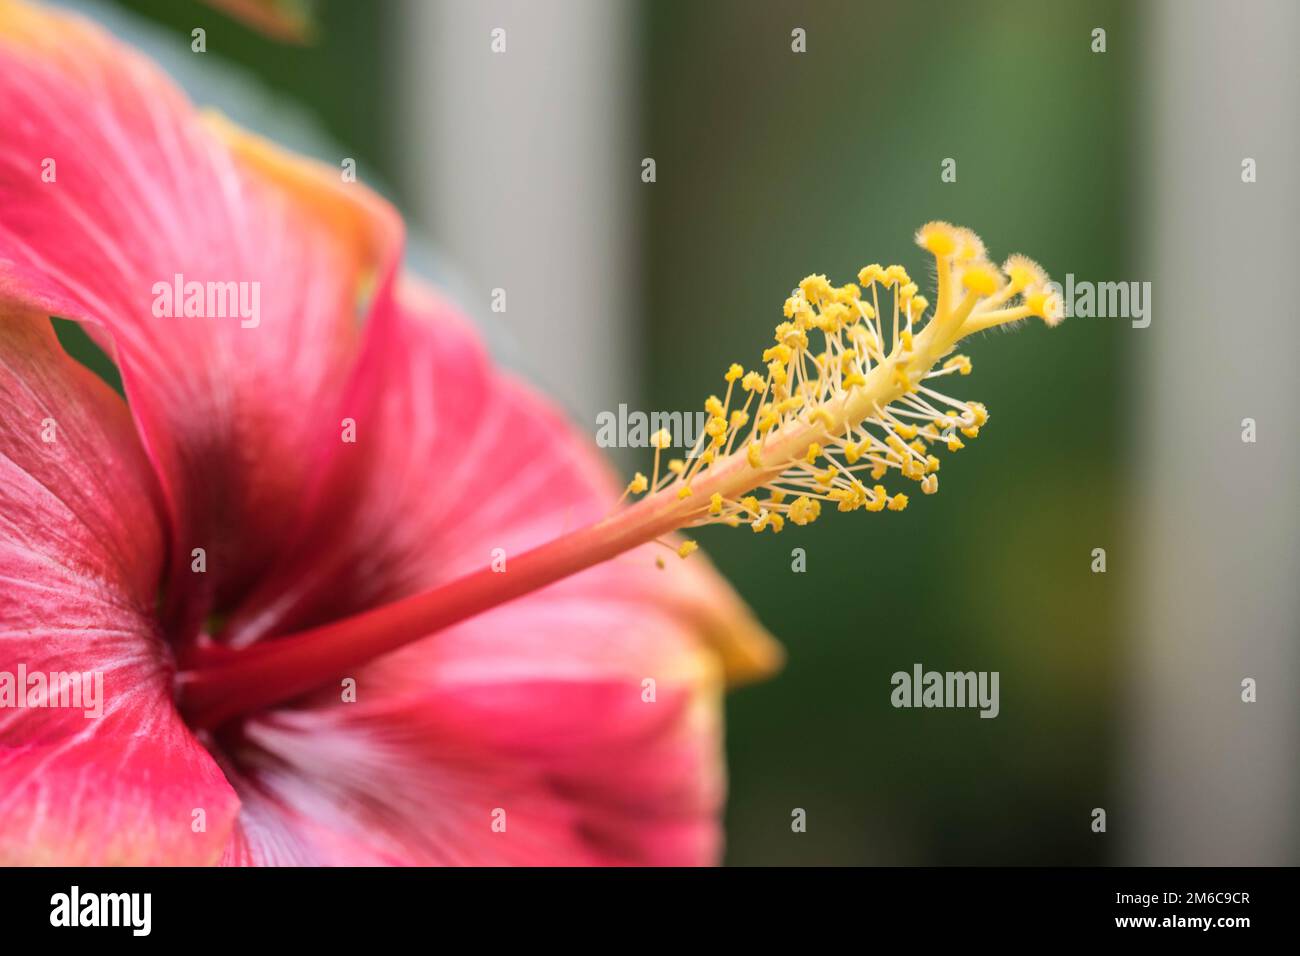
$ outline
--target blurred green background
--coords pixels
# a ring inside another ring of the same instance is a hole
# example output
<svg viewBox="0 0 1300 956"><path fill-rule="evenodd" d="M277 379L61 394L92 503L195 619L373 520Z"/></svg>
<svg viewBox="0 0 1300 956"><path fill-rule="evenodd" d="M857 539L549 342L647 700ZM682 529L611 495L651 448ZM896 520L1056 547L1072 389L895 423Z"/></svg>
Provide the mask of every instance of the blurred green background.
<svg viewBox="0 0 1300 956"><path fill-rule="evenodd" d="M1114 842L1090 832L1091 809L1115 802L1121 574L1090 574L1090 549L1121 536L1119 454L1125 438L1124 323L1068 322L1051 333L1040 324L973 342L974 371L956 394L988 405L992 422L965 451L944 461L940 494L915 500L905 514L836 516L780 537L705 528L701 543L790 652L784 674L729 698L728 862L735 864L1091 864L1112 862ZM1131 8L1117 2L682 2L635 4L637 87L634 140L658 161L659 179L650 190L629 176L640 269L639 396L608 395L606 408L631 399L653 409L697 408L730 361L754 362L790 288L811 271L845 283L867 262L901 262L927 290L929 266L911 236L919 224L940 217L980 232L995 259L1026 252L1057 276L1127 276L1132 49ZM318 40L308 47L282 47L194 2L83 2L94 13L128 10L154 22L185 58L190 27L204 24L210 52L343 149L404 209L415 201L418 183L402 171L403 118L393 104L392 44L410 4L325 0L317 4ZM1001 715L984 721L972 710L894 710L889 676L918 662L928 669L1000 671ZM1106 27L1111 48L1102 56L1089 49L1093 27ZM793 27L807 30L808 54L791 53ZM807 549L807 573L791 572L793 547ZM790 832L793 808L807 810L807 833ZM957 162L957 182L941 182L940 163Z"/></svg>
<svg viewBox="0 0 1300 956"><path fill-rule="evenodd" d="M1089 551L1118 532L1117 472L1124 402L1120 323L1067 323L1050 333L1039 324L970 344L975 371L951 389L990 408L991 424L961 453L944 461L939 495L917 499L905 514L834 516L794 535L700 534L706 548L789 649L789 666L777 680L736 693L730 705L730 863L1102 863L1108 844L1087 827L1091 808L1112 805L1118 575L1089 573ZM868 261L901 262L915 277L931 275L926 255L909 241L920 223L942 218L977 229L995 258L1024 251L1056 275L1105 276L1126 274L1126 51L1090 52L1093 26L1124 36L1124 7L1105 3L680 3L653 3L647 8L648 134L663 168L689 171L662 178L646 207L650 302L644 343L653 358L652 407L691 407L728 361L749 359L794 283L812 271L845 283ZM961 710L895 710L889 703L890 675L919 661L928 669L1000 671L1003 712L992 721ZM792 55L786 38L794 24L806 28L810 54ZM807 834L790 833L791 807L808 809ZM807 548L808 571L792 575L790 549ZM940 162L957 160L957 182L940 182Z"/></svg>

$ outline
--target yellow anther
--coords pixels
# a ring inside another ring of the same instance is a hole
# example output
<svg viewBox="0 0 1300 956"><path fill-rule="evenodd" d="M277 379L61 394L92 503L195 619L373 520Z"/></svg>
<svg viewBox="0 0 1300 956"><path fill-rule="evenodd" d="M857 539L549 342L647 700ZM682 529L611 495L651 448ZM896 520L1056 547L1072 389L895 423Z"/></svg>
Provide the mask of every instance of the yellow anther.
<svg viewBox="0 0 1300 956"><path fill-rule="evenodd" d="M717 438L725 436L727 429L727 420L719 414L719 416L711 418L707 423L705 427L705 431L710 437Z"/></svg>
<svg viewBox="0 0 1300 956"><path fill-rule="evenodd" d="M976 426L981 426L987 422L989 416L987 409L982 403L976 402L972 402L969 406L974 415L974 422Z"/></svg>
<svg viewBox="0 0 1300 956"><path fill-rule="evenodd" d="M839 303L833 303L823 308L815 326L830 334L836 332L848 322L851 312L847 306Z"/></svg>
<svg viewBox="0 0 1300 956"><path fill-rule="evenodd" d="M857 462L861 455L861 444L852 442L846 442L842 448L846 462L851 465Z"/></svg>
<svg viewBox="0 0 1300 956"><path fill-rule="evenodd" d="M940 460L933 455L928 455L926 458L926 470L931 473L936 472L940 469Z"/></svg>
<svg viewBox="0 0 1300 956"><path fill-rule="evenodd" d="M884 271L880 264L871 264L861 269L858 274L858 278L860 283L865 286L869 285L875 282L882 281L884 276Z"/></svg>
<svg viewBox="0 0 1300 956"><path fill-rule="evenodd" d="M746 453L748 464L753 468L758 469L762 467L761 448L757 443L751 443L748 447Z"/></svg>
<svg viewBox="0 0 1300 956"><path fill-rule="evenodd" d="M971 426L969 427L963 427L961 430L962 434L968 438L973 439L977 437L980 430L978 426Z"/></svg>
<svg viewBox="0 0 1300 956"><path fill-rule="evenodd" d="M815 274L807 277L800 282L799 287L805 298L814 303L818 303L831 296L832 288L825 275Z"/></svg>
<svg viewBox="0 0 1300 956"><path fill-rule="evenodd" d="M667 469L671 474L679 475L683 473L685 469L684 462L680 459L671 459L667 464Z"/></svg>
<svg viewBox="0 0 1300 956"><path fill-rule="evenodd" d="M644 474L637 472L627 486L627 492L633 494L639 494L645 492L648 487L648 480Z"/></svg>
<svg viewBox="0 0 1300 956"><path fill-rule="evenodd" d="M814 464L817 458L822 452L822 446L815 442L809 445L806 452L804 460L809 464Z"/></svg>
<svg viewBox="0 0 1300 956"><path fill-rule="evenodd" d="M721 416L724 412L721 400L716 396L711 395L706 401L704 405L705 411L712 416Z"/></svg>
<svg viewBox="0 0 1300 956"><path fill-rule="evenodd" d="M838 470L835 466L831 466L823 471L815 474L815 480L822 485L829 485L838 474Z"/></svg>
<svg viewBox="0 0 1300 956"><path fill-rule="evenodd" d="M773 360L768 365L769 374L773 382L779 385L784 385L788 379L787 373L784 365L778 360Z"/></svg>
<svg viewBox="0 0 1300 956"><path fill-rule="evenodd" d="M699 545L694 541L687 540L682 543L677 550L679 557L684 559L697 550Z"/></svg>
<svg viewBox="0 0 1300 956"><path fill-rule="evenodd" d="M834 425L834 418L826 408L822 407L818 407L812 413L809 420L814 423L818 423L829 429Z"/></svg>
<svg viewBox="0 0 1300 956"><path fill-rule="evenodd" d="M793 396L784 400L777 404L776 409L777 413L784 415L802 408L805 403L803 396Z"/></svg>
<svg viewBox="0 0 1300 956"><path fill-rule="evenodd" d="M895 431L900 438L907 440L911 440L917 437L920 429L915 424L909 423L901 423L895 426Z"/></svg>
<svg viewBox="0 0 1300 956"><path fill-rule="evenodd" d="M689 484L685 484L678 490L677 497L679 500L684 499L693 495L693 490Z"/></svg>
<svg viewBox="0 0 1300 956"><path fill-rule="evenodd" d="M757 372L751 371L744 375L742 381L742 387L746 390L751 392L760 393L766 388L766 379Z"/></svg>
<svg viewBox="0 0 1300 956"><path fill-rule="evenodd" d="M902 511L907 507L908 501L907 495L902 493L897 493L889 500L888 509L894 511Z"/></svg>
<svg viewBox="0 0 1300 956"><path fill-rule="evenodd" d="M838 511L847 512L854 510L857 506L857 496L852 490L836 488L829 491L827 497L836 502Z"/></svg>
<svg viewBox="0 0 1300 956"><path fill-rule="evenodd" d="M955 452L960 449L965 447L963 442L954 435L948 437L947 442L947 447L949 452Z"/></svg>
<svg viewBox="0 0 1300 956"><path fill-rule="evenodd" d="M785 492L779 489L773 489L770 496L771 503L777 505L782 504L787 496Z"/></svg>
<svg viewBox="0 0 1300 956"><path fill-rule="evenodd" d="M750 421L748 413L743 410L738 409L732 411L730 415L730 427L734 430L742 428Z"/></svg>
<svg viewBox="0 0 1300 956"><path fill-rule="evenodd" d="M808 345L808 337L804 328L807 323L806 317L802 314L796 318L796 323L781 323L776 326L774 335L775 341L781 344L786 350L785 354L778 355L783 361L787 361L795 349L806 349ZM769 357L765 355L764 361L767 361Z"/></svg>
<svg viewBox="0 0 1300 956"><path fill-rule="evenodd" d="M800 496L791 503L788 514L791 521L796 525L804 526L816 520L820 513L820 501L806 496Z"/></svg>
<svg viewBox="0 0 1300 956"><path fill-rule="evenodd" d="M898 286L904 286L910 282L910 278L906 270L903 266L895 264L886 268L885 273L885 279L887 283L892 283Z"/></svg>
<svg viewBox="0 0 1300 956"><path fill-rule="evenodd" d="M730 384L742 378L745 373L743 367L737 363L732 363L724 376L724 380Z"/></svg>
<svg viewBox="0 0 1300 956"><path fill-rule="evenodd" d="M969 375L972 370L972 364L970 359L964 355L955 355L944 363L943 368L946 370L956 369L961 376Z"/></svg>
<svg viewBox="0 0 1300 956"><path fill-rule="evenodd" d="M760 509L760 505L757 497L752 495L741 498L741 507L747 512L757 515Z"/></svg>
<svg viewBox="0 0 1300 956"><path fill-rule="evenodd" d="M938 489L938 479L936 475L931 474L926 476L921 482L921 488L924 494L930 495L936 493Z"/></svg>
<svg viewBox="0 0 1300 956"><path fill-rule="evenodd" d="M667 429L660 429L653 434L650 438L650 442L652 446L661 450L671 447L672 441L670 433Z"/></svg>
<svg viewBox="0 0 1300 956"><path fill-rule="evenodd" d="M719 493L715 492L710 496L709 513L712 515L720 515L723 507L723 496Z"/></svg>

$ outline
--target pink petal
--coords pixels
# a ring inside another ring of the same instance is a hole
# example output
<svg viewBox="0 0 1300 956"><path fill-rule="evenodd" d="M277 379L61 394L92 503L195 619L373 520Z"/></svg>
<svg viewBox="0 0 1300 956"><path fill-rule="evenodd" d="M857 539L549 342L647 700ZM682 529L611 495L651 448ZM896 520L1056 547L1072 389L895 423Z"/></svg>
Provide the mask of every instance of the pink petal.
<svg viewBox="0 0 1300 956"><path fill-rule="evenodd" d="M0 595L0 674L71 672L102 675L102 716L87 717L89 698L78 708L0 706L0 863L132 864L214 862L226 841L239 802L213 761L182 723L171 702L172 670L153 618L163 551L153 478L122 399L62 352L46 316L19 312L0 301ZM206 812L205 832L194 832L196 808ZM93 676L82 686L93 695Z"/></svg>
<svg viewBox="0 0 1300 956"><path fill-rule="evenodd" d="M402 287L400 304L383 303L374 317L366 352L345 403L357 420L356 443L345 445L346 464L331 476L337 487L321 486L308 512L326 511L330 520L303 529L284 562L231 617L227 635L236 645L336 619L446 582L488 564L496 548L511 556L609 514L618 496L614 479L589 439L576 434L559 411L530 388L493 367L472 327L430 291L409 283ZM658 546L650 545L552 588L637 613L647 605L666 608L684 619L720 655L732 681L770 674L781 660L780 649L702 556L685 563ZM654 567L657 554L670 558L663 571Z"/></svg>
<svg viewBox="0 0 1300 956"><path fill-rule="evenodd" d="M173 535L173 597L184 603L180 631L192 632L203 614L231 603L273 560L279 543L297 520L302 491L338 448L337 390L355 359L362 283L374 282L382 294L400 242L397 219L360 186L340 182L339 171L297 165L261 144L200 119L180 92L151 64L80 18L15 3L0 11L0 113L9 119L0 150L0 290L45 312L83 321L116 360L148 453L160 475ZM154 317L155 284L174 285L177 274L187 282L243 283L248 318L233 307L226 318ZM199 582L187 570L194 547L205 547L209 571ZM56 181L42 181L47 159L55 162Z"/></svg>
<svg viewBox="0 0 1300 956"><path fill-rule="evenodd" d="M21 4L0 14L0 111L20 119L16 134L0 148L0 294L100 326L99 339L114 350L171 517L173 594L184 595L187 625L215 605L233 611L226 638L237 645L345 615L444 581L487 562L494 547L513 554L606 513L617 495L601 463L555 411L523 386L494 372L469 329L435 301L413 311L393 303L387 278L396 242L390 218L364 201L343 203L323 171L306 174L263 145L195 122L186 103L151 68L76 20L33 14ZM748 677L771 669L780 652L702 559L655 571L649 546L391 655L356 675L363 699L345 705L326 692L309 707L251 719L221 752L244 805L224 862L707 862L716 858L722 782L718 731L722 672ZM177 272L192 280L261 282L261 318L255 330L231 321L152 319L152 287ZM373 272L377 291L358 366L354 304L361 281ZM188 575L188 555L198 545L208 549L209 575ZM509 813L509 835L494 833L483 813L499 807ZM40 183L41 157L58 156L58 183ZM357 443L340 442L340 415L356 419ZM641 698L645 678L658 682L653 704Z"/></svg>
<svg viewBox="0 0 1300 956"><path fill-rule="evenodd" d="M327 864L483 865L704 864L715 862L721 845L717 818L722 796L716 683L702 696L702 674L677 682L665 679L653 704L642 701L639 681L493 677L484 682L441 681L415 698L397 699L370 677L361 677L359 702L266 716L248 724L240 764L254 768L235 782L252 812L243 814L228 862L306 861ZM503 812L505 831L493 830L494 815Z"/></svg>
<svg viewBox="0 0 1300 956"><path fill-rule="evenodd" d="M322 691L309 708L264 716L245 725L245 753L231 755L248 775L235 786L260 801L246 814L227 861L309 860L426 863L708 863L717 859L723 785L720 742L722 675L753 676L773 666L780 651L705 561L681 560L650 545L498 608L375 662L356 675L358 701L344 704L337 690ZM493 547L512 555L609 512L617 497L604 466L554 409L532 391L492 369L473 331L446 306L420 294L418 306L377 315L373 340L352 394L358 413L358 443L347 478L355 507L336 513L330 530L308 531L283 567L233 619L229 637L238 644L339 617L441 582L489 563ZM507 812L509 837L490 829L496 807ZM641 699L646 678L655 680L655 702ZM663 571L653 564L656 552L671 559Z"/></svg>

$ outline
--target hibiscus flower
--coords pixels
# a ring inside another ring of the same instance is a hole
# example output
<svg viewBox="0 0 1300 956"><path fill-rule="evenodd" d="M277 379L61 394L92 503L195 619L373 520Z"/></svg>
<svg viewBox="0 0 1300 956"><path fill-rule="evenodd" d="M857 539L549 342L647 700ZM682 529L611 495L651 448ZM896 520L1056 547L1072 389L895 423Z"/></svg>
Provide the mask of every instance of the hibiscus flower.
<svg viewBox="0 0 1300 956"><path fill-rule="evenodd" d="M985 406L940 392L938 379L972 372L956 345L968 336L1036 316L1055 325L1061 305L1041 268L1020 255L995 268L973 232L935 221L916 236L935 261L937 293L933 309L901 266L868 265L846 286L810 275L791 293L760 372L732 363L704 404L708 426L685 458L662 460L672 436L657 432L651 477L637 473L621 495L590 448L540 396L492 366L473 331L436 293L398 275L400 221L376 196L194 110L154 67L81 20L0 2L0 108L12 131L0 148L0 570L0 662L31 674L93 675L104 691L88 709L65 707L59 678L8 706L0 683L0 862L397 864L476 863L708 863L718 859L722 779L719 712L723 684L771 673L780 650L678 530L712 523L776 534L835 511L902 512L910 501L898 483L938 491L939 451L956 452L990 420ZM49 317L77 320L117 363L127 401L62 351Z"/></svg>
<svg viewBox="0 0 1300 956"><path fill-rule="evenodd" d="M720 695L725 682L769 673L780 653L744 606L706 563L678 562L663 570L639 550L542 588L515 556L609 514L618 492L604 466L544 398L492 366L472 328L444 301L399 276L401 221L381 200L332 170L297 159L195 110L157 68L83 19L6 1L0 4L0 537L0 673L101 675L102 711L96 718L20 687L0 708L0 863L117 864L711 863L720 856ZM354 632L359 652L320 679L297 661L264 672L256 695L218 689L219 706L190 707L178 673L202 686L209 663L332 623ZM436 590L489 563L502 593L447 628L408 622L401 649L372 653L364 642L398 600ZM126 400L63 352L49 317L76 320L118 365Z"/></svg>

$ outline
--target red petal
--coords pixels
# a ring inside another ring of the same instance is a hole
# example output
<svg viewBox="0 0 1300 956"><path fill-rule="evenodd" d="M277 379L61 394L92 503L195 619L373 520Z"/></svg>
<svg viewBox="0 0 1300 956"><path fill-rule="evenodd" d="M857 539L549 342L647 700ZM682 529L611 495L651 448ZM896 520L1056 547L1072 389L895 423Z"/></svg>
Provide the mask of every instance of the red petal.
<svg viewBox="0 0 1300 956"><path fill-rule="evenodd" d="M152 618L163 552L153 479L123 402L109 388L61 351L46 316L18 313L0 301L0 581L0 681L15 682L21 668L29 674L56 672L87 674L81 707L21 707L0 697L0 749L0 863L115 864L214 863L229 832L239 802L216 765L182 723L171 702L172 671ZM102 674L102 716L85 716L95 710L95 672ZM205 810L205 832L194 832L195 809Z"/></svg>
<svg viewBox="0 0 1300 956"><path fill-rule="evenodd" d="M722 795L717 685L702 672L663 677L653 703L642 701L640 680L539 674L531 678L502 672L482 680L434 679L416 696L395 695L376 673L359 677L359 701L261 717L246 726L247 750L237 756L250 774L235 780L247 807L227 863L306 862L333 864L477 865L704 864L716 862L720 844L718 817ZM494 626L484 624L478 634L490 642ZM492 827L503 810L505 831ZM537 640L560 637L541 629ZM701 657L701 668L717 667Z"/></svg>
<svg viewBox="0 0 1300 956"><path fill-rule="evenodd" d="M312 708L257 718L246 727L250 750L238 763L259 768L237 787L260 796L229 859L351 861L427 863L704 863L717 859L721 800L720 703L724 665L736 676L752 676L771 667L780 652L705 561L670 559L667 569L656 570L653 545L559 582L381 659L356 674L358 701L342 704L338 691L323 691ZM488 563L495 547L509 556L609 513L617 497L603 464L544 399L492 369L473 331L446 306L426 299L416 311L380 315L354 399L360 410L352 471L346 477L355 509L334 512L333 524L300 540L292 560L232 622L230 637L237 644L343 616L436 584ZM495 808L507 810L509 838L490 829ZM646 678L655 680L655 702L641 699Z"/></svg>
<svg viewBox="0 0 1300 956"><path fill-rule="evenodd" d="M356 355L359 291L367 280L384 286L399 243L399 225L386 208L357 185L340 183L339 170L298 169L268 148L204 122L158 69L80 18L35 10L19 2L0 11L0 112L8 122L0 154L0 290L49 313L84 321L117 360L140 432L161 479L175 534L172 596L186 603L185 631L215 604L224 608L273 560L278 545L297 518L302 491L338 444L337 391ZM227 306L228 318L154 317L155 297L179 275L187 282L237 283L248 311ZM187 571L194 547L206 548L208 574L198 582ZM214 602L195 587L216 591Z"/></svg>
<svg viewBox="0 0 1300 956"><path fill-rule="evenodd" d="M559 411L527 386L493 368L473 328L428 290L407 284L398 307L380 309L345 407L356 410L356 443L344 445L348 465L331 476L335 487L323 486L308 512L326 512L329 518L303 532L284 563L231 618L228 635L236 645L330 621L439 585L488 564L496 548L509 557L607 515L617 502L616 485L590 440L576 434ZM616 604L664 606L683 617L719 653L732 681L769 674L781 661L780 649L703 557L685 563L654 545L573 578L582 595ZM663 571L653 565L658 553L671 557Z"/></svg>

